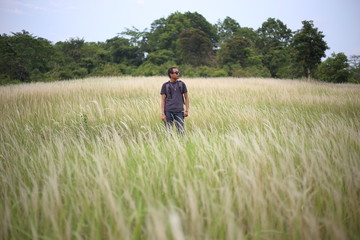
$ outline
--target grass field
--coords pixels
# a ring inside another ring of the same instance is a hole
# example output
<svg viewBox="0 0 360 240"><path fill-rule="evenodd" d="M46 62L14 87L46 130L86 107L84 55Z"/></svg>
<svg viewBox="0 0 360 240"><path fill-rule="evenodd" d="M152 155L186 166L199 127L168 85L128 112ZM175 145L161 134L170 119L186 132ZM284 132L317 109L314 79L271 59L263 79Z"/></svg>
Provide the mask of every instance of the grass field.
<svg viewBox="0 0 360 240"><path fill-rule="evenodd" d="M0 87L0 239L193 239L360 239L360 85L339 85L291 80L257 79L183 79L188 86L190 99L190 115L186 120L186 136L166 135L160 114L160 88L166 77L144 78L123 77L119 78L98 78L48 83L38 83Z"/></svg>

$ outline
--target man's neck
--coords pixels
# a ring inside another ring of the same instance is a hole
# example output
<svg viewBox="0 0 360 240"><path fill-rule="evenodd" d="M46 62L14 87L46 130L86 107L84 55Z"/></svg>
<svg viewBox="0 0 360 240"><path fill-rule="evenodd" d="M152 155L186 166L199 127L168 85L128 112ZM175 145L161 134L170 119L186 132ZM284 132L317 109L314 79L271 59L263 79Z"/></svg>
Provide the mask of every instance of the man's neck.
<svg viewBox="0 0 360 240"><path fill-rule="evenodd" d="M175 81L176 83L177 79L174 79L170 78L170 82L174 83Z"/></svg>

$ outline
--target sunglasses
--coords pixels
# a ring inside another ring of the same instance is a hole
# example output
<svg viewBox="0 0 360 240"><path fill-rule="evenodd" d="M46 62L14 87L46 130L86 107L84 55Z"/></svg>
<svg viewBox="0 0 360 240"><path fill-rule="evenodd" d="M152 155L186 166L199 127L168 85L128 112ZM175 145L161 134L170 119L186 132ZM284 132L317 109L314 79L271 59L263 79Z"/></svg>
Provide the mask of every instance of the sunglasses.
<svg viewBox="0 0 360 240"><path fill-rule="evenodd" d="M179 75L181 73L178 71L174 72L172 72L172 74L176 74Z"/></svg>

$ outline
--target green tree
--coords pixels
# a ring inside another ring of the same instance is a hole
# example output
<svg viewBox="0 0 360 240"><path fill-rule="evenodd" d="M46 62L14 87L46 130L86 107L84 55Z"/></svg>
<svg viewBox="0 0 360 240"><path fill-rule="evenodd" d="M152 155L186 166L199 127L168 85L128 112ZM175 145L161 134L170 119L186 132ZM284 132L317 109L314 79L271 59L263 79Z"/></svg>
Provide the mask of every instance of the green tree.
<svg viewBox="0 0 360 240"><path fill-rule="evenodd" d="M292 44L291 44L295 54L295 58L297 62L301 63L305 72L307 79L311 78L312 71L316 68L319 63L321 63L321 58L326 56L325 52L328 48L327 44L324 40L324 36L325 37L321 31L314 27L313 21L302 21L303 26L302 29L297 31L292 40Z"/></svg>
<svg viewBox="0 0 360 240"><path fill-rule="evenodd" d="M235 20L229 17L227 17L222 21L219 20L215 27L216 27L218 38L219 36L219 42L221 43L235 36L240 30L240 24Z"/></svg>
<svg viewBox="0 0 360 240"><path fill-rule="evenodd" d="M349 60L351 75L351 80L349 81L356 83L360 83L360 55L352 55Z"/></svg>
<svg viewBox="0 0 360 240"><path fill-rule="evenodd" d="M144 54L139 47L132 45L130 41L128 39L120 37L115 37L106 41L106 47L110 53L111 57L111 61L115 63L122 63L126 65L131 65L138 66L143 62L144 58Z"/></svg>
<svg viewBox="0 0 360 240"><path fill-rule="evenodd" d="M122 32L118 35L121 36L128 36L129 38L130 43L134 46L139 46L143 45L146 40L146 34L147 36L146 28L144 31L140 31L140 30L133 26L130 30L130 28L126 28L125 31Z"/></svg>
<svg viewBox="0 0 360 240"><path fill-rule="evenodd" d="M240 64L243 68L247 66L249 62L248 60L252 53L252 51L250 47L251 45L249 40L245 38L236 36L227 40L220 45L221 48L218 50L217 55L218 62L222 65Z"/></svg>
<svg viewBox="0 0 360 240"><path fill-rule="evenodd" d="M257 31L259 38L257 44L258 48L263 52L261 53L266 53L271 49L277 49L287 47L292 36L292 31L281 21L277 19L272 18L268 18Z"/></svg>
<svg viewBox="0 0 360 240"><path fill-rule="evenodd" d="M85 40L84 39L76 38L69 38L71 39L64 41L66 42L58 42L57 41L56 46L58 46L62 52L67 58L66 60L68 61L79 62L83 56L83 52L82 49L85 44Z"/></svg>
<svg viewBox="0 0 360 240"><path fill-rule="evenodd" d="M86 41L83 39L75 38L71 38L63 42L58 42L55 44L56 54L56 62L57 67L49 74L52 78L63 79L67 79L83 77L93 73L94 69L98 67L99 65L103 65L110 60L109 54L105 49L105 43L84 42Z"/></svg>
<svg viewBox="0 0 360 240"><path fill-rule="evenodd" d="M48 40L34 36L27 31L23 30L22 32L12 33L12 36L5 35L0 35L0 66L1 78L9 80L18 80L24 82L29 82L34 80L41 80L43 74L51 69L52 57L54 50L52 45ZM36 79L34 77L40 78Z"/></svg>
<svg viewBox="0 0 360 240"><path fill-rule="evenodd" d="M292 32L282 21L270 18L265 22L261 26L257 31L258 37L256 44L257 48L263 56L263 65L269 69L271 76L275 78L280 76L279 72L285 67L289 64L290 60L287 48L290 40L292 36Z"/></svg>
<svg viewBox="0 0 360 240"><path fill-rule="evenodd" d="M189 29L196 29L200 30L205 33L213 44L216 44L218 41L218 35L217 35L215 26L211 24L207 21L205 17L204 17L200 14L196 12L192 13L193 12L185 12L184 15L187 20L188 18L190 22L190 26Z"/></svg>
<svg viewBox="0 0 360 240"><path fill-rule="evenodd" d="M264 66L268 69L270 73L272 78L280 78L289 77L288 75L284 74L284 69L287 69L290 65L291 67L291 57L288 52L288 49L277 49L276 48L269 50L267 53L262 56L262 62Z"/></svg>
<svg viewBox="0 0 360 240"><path fill-rule="evenodd" d="M337 53L339 54L332 53L331 57L327 58L325 61L320 64L316 72L316 77L320 80L328 82L339 83L341 83L348 82L350 75L349 65L348 60L345 54L343 53Z"/></svg>
<svg viewBox="0 0 360 240"><path fill-rule="evenodd" d="M110 56L109 52L105 50L105 44L103 43L97 42L99 43L92 42L88 42L90 43L85 43L83 47L82 48L82 54L83 56L79 64L81 67L87 69L87 74L92 74L95 68L101 65L103 65L110 61Z"/></svg>
<svg viewBox="0 0 360 240"><path fill-rule="evenodd" d="M178 50L180 54L180 59L181 63L185 64L189 64L193 66L208 65L211 63L212 52L212 44L210 40L206 34L202 31L198 29L193 29L191 30L185 30L181 33L179 37L177 47L178 45Z"/></svg>
<svg viewBox="0 0 360 240"><path fill-rule="evenodd" d="M161 18L154 21L151 25L150 32L146 36L148 43L148 48L149 52L158 50L163 49L174 51L176 51L177 41L181 32L185 30L198 29L205 33L211 41L214 46L218 39L215 27L208 22L203 16L196 12L194 13L189 12L183 13L176 12L165 18Z"/></svg>
<svg viewBox="0 0 360 240"><path fill-rule="evenodd" d="M131 45L138 48L139 50L139 52L143 52L143 53L151 51L151 50L149 47L148 41L148 37L149 31L148 33L146 28L145 30L141 31L135 27L130 28L126 28L125 31L124 31L117 35L120 37L128 38Z"/></svg>
<svg viewBox="0 0 360 240"><path fill-rule="evenodd" d="M245 38L250 41L252 48L254 48L256 47L255 44L257 42L258 36L256 32L251 28L246 27L242 27L238 30L240 31L237 31L236 36L239 36Z"/></svg>
<svg viewBox="0 0 360 240"><path fill-rule="evenodd" d="M222 21L219 20L215 26L216 28L220 44L227 40L236 36L240 37L245 38L251 42L252 44L255 43L258 37L257 35L252 28L242 27L240 25L237 21L229 17L227 17Z"/></svg>
<svg viewBox="0 0 360 240"><path fill-rule="evenodd" d="M159 50L152 52L148 54L146 58L146 62L149 62L156 65L160 65L170 61L173 61L174 57L174 55L173 51L167 50Z"/></svg>

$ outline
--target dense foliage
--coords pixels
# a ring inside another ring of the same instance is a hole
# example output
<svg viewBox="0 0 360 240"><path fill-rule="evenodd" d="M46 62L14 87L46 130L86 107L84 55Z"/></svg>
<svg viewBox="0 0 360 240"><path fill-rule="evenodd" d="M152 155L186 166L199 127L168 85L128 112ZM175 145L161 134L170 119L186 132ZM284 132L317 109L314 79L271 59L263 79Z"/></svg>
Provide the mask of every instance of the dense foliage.
<svg viewBox="0 0 360 240"><path fill-rule="evenodd" d="M334 82L360 82L358 56L351 56L352 64L343 53L334 54L324 62L325 51L329 48L324 40L325 35L315 27L312 21L302 21L303 28L294 32L278 19L270 18L257 30L241 26L236 20L226 17L223 21L219 20L216 24L210 24L201 14L189 12L184 13L176 12L165 18L161 18L153 22L148 30L141 31L137 28L127 29L113 38L102 42L87 42L83 39L71 38L63 42L52 43L44 38L34 36L25 30L9 35L0 33L0 83L6 83L40 81L47 81L78 78L93 76L112 76L123 75L144 76L165 75L167 67L175 65L182 69L183 74L188 77L249 77L300 78L313 76L320 80Z"/></svg>

